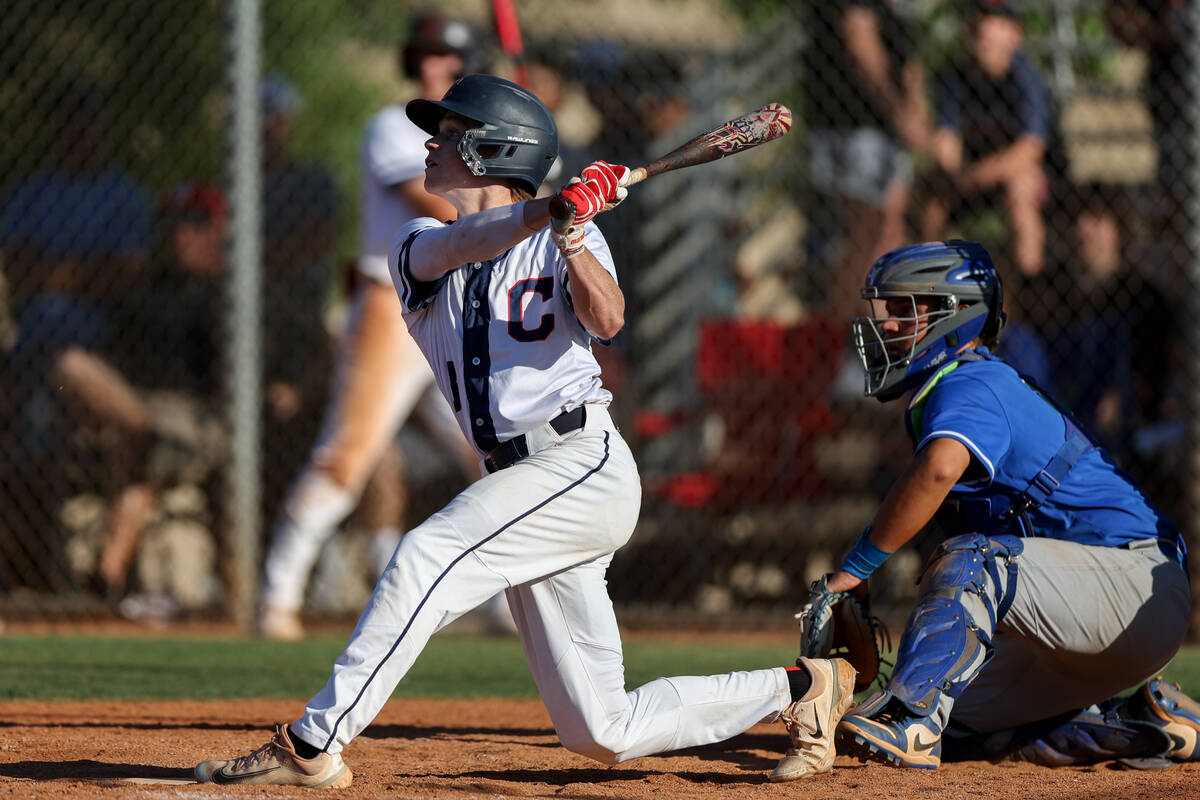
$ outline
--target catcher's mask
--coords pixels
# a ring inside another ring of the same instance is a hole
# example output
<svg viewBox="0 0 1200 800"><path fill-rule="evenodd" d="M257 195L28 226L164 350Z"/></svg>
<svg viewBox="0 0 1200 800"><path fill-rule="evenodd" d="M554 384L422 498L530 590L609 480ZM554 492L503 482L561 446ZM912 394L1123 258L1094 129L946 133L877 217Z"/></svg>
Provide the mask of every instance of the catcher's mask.
<svg viewBox="0 0 1200 800"><path fill-rule="evenodd" d="M535 195L558 154L558 131L552 115L536 96L519 85L491 75L473 74L459 79L439 101L416 99L406 105L406 114L420 128L431 135L437 135L439 122L448 111L468 120L475 127L469 127L458 143L458 152L474 175L514 179Z"/></svg>
<svg viewBox="0 0 1200 800"><path fill-rule="evenodd" d="M986 250L979 243L956 240L903 246L884 255L871 267L861 296L870 304L871 316L860 317L852 323L853 338L866 372L864 393L886 402L920 386L935 369L951 361L961 346L978 337L989 339L997 335L1005 322L1001 281Z"/></svg>

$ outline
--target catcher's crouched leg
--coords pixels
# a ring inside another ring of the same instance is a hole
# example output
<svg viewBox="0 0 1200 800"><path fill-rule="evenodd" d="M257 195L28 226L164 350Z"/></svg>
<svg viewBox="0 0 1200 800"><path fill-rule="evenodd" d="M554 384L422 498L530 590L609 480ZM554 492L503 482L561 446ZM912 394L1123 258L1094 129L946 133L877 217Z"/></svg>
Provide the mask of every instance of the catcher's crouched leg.
<svg viewBox="0 0 1200 800"><path fill-rule="evenodd" d="M894 671L885 690L878 692L850 711L838 727L839 751L867 759L909 767L936 768L941 762L941 738L955 700L991 658L994 629L1009 608L1016 586L1016 560L1023 546L1017 537L1001 536L990 539L975 533L949 539L940 546L921 580L922 593L906 625L900 644Z"/></svg>
<svg viewBox="0 0 1200 800"><path fill-rule="evenodd" d="M1144 684L1128 697L1116 697L1079 712L1024 726L1010 732L1011 742L1006 751L994 755L1049 766L1079 765L1114 760L1132 768L1143 769L1165 768L1175 762L1200 760L1200 705L1179 688L1158 677Z"/></svg>

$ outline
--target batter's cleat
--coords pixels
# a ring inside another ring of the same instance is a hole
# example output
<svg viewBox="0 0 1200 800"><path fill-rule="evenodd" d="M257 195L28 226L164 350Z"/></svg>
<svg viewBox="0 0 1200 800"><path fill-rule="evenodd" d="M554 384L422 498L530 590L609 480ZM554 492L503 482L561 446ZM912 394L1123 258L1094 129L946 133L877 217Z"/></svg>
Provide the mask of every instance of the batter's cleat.
<svg viewBox="0 0 1200 800"><path fill-rule="evenodd" d="M257 635L262 638L279 641L298 641L304 638L305 632L298 613L294 610L276 606L264 605L259 610L255 628Z"/></svg>
<svg viewBox="0 0 1200 800"><path fill-rule="evenodd" d="M811 686L805 696L789 705L780 715L790 739L791 746L770 774L769 779L773 782L791 781L831 771L836 754L833 744L834 735L838 721L853 701L853 688L857 671L842 658L824 659L801 658L799 662L811 677Z"/></svg>
<svg viewBox="0 0 1200 800"><path fill-rule="evenodd" d="M1170 737L1171 745L1163 755L1175 761L1200 761L1200 704L1182 691L1177 684L1168 684L1160 676L1146 683L1128 699L1124 713L1135 719L1149 722L1159 727Z"/></svg>
<svg viewBox="0 0 1200 800"><path fill-rule="evenodd" d="M231 760L216 760L203 762L194 769L197 782L225 785L279 785L315 788L345 788L351 785L353 775L339 754L321 753L311 759L303 759L296 752L284 724L277 724L275 734L270 741L249 755Z"/></svg>
<svg viewBox="0 0 1200 800"><path fill-rule="evenodd" d="M837 743L843 752L863 760L915 768L936 769L941 763L941 732L930 718L909 715L897 701L892 701L870 715L850 713L843 718L837 729Z"/></svg>

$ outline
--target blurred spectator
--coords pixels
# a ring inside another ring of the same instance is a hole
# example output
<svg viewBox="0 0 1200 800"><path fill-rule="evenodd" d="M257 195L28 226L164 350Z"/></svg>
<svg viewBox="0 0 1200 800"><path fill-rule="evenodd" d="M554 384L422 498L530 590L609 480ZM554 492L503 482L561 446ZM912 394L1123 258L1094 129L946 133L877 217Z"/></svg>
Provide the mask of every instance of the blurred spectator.
<svg viewBox="0 0 1200 800"><path fill-rule="evenodd" d="M558 52L559 48L549 47L542 49L527 49L524 62L528 88L544 103L554 116L559 129L560 147L558 158L545 179L544 187L556 189L571 176L576 175L589 163L587 141L594 136L598 121L590 118L596 113L589 107L581 87L574 86L568 79L569 68L565 63L565 57Z"/></svg>
<svg viewBox="0 0 1200 800"><path fill-rule="evenodd" d="M104 462L95 478L110 497L106 555L100 566L101 579L108 589L119 590L127 565L121 556L127 542L135 541L151 510L152 494L142 475L142 452L149 430L149 415L125 379L109 364L105 348L112 326L113 301L148 264L150 213L146 192L108 157L104 99L96 87L80 82L64 85L54 98L50 116L51 162L18 184L9 195L3 211L3 254L18 325L17 337L6 370L22 457L42 461L49 475L60 474L53 461L76 425L94 433ZM64 487L45 487L51 496Z"/></svg>
<svg viewBox="0 0 1200 800"><path fill-rule="evenodd" d="M264 473L264 512L274 515L286 486L299 467L320 424L321 405L327 389L332 343L324 321L324 311L334 275L333 255L338 219L338 194L331 172L322 165L299 162L292 153L291 140L296 117L301 109L301 98L293 86L280 76L270 76L261 85L263 140L263 354L266 412L263 431Z"/></svg>
<svg viewBox="0 0 1200 800"><path fill-rule="evenodd" d="M906 239L905 221L912 175L911 153L926 148L930 132L922 69L916 58L912 33L902 13L905 3L882 0L837 0L808 4L810 45L806 50L805 70L807 83L805 119L809 126L810 172L815 193L809 217L813 235L821 238L812 255L828 258L826 243L836 238L843 243L838 263L821 265L834 268L825 304L834 309L855 307L863 273L878 256L901 245Z"/></svg>
<svg viewBox="0 0 1200 800"><path fill-rule="evenodd" d="M573 77L584 89L587 99L600 121L593 138L576 149L564 150L564 158L572 157L580 167L596 159L632 166L644 164L679 145L676 129L693 115L685 93L683 68L677 56L659 51L634 51L611 38L595 38L580 45L574 54ZM654 214L647 192L631 191L627 199L606 217L604 230L617 270L618 283L624 288L626 326L610 345L593 349L602 368L606 386L614 388L630 374L628 364L641 358L636 338L632 335L647 307L661 299L661 291L644 289L645 267L660 254L647 245L643 232L644 222ZM629 424L632 407L641 400L632 392L619 392L611 409L619 424ZM684 224L684 215L665 214L659 222L674 229ZM569 163L563 175L571 175ZM674 236L664 236L663 241L671 241Z"/></svg>
<svg viewBox="0 0 1200 800"><path fill-rule="evenodd" d="M120 594L126 586L144 528L160 488L186 483L200 485L211 477L224 452L220 402L225 386L222 368L223 329L217 322L226 306L224 282L228 220L226 200L218 189L208 184L184 183L172 188L161 207L160 224L162 244L156 264L128 286L127 301L114 308L114 322L125 334L110 347L110 379L122 383L146 423L126 449L134 455L129 466L146 501L146 516L139 525L122 527L108 537L99 559L98 574L102 587L111 595Z"/></svg>
<svg viewBox="0 0 1200 800"><path fill-rule="evenodd" d="M324 543L358 504L359 517L369 534L368 555L376 577L385 568L399 542L405 503L404 464L394 435L416 407L446 448L448 454L472 480L479 475L476 459L463 438L444 398L437 392L432 371L408 332L388 269L387 253L400 226L418 215L450 220L456 216L451 204L424 191L427 135L408 120L401 102L384 108L368 122L360 151L363 219L359 258L353 273L351 306L340 341L336 375L322 427L301 470L283 476L292 481L275 521L264 563L257 627L259 634L273 639L296 639L304 635L300 615L309 576ZM426 99L440 99L466 67L477 44L470 26L435 12L417 17L399 51L401 67Z"/></svg>
<svg viewBox="0 0 1200 800"><path fill-rule="evenodd" d="M976 208L973 201L982 200L990 204L1001 197L1008 217L1013 264L1025 276L1039 273L1044 263L1045 225L1041 208L1049 193L1044 161L1051 130L1048 92L1042 78L1021 49L1025 32L1015 8L1006 0L978 0L968 18L969 55L938 74L935 97L936 125L932 140L935 169L922 219L922 235L925 240L942 239L952 214Z"/></svg>
<svg viewBox="0 0 1200 800"><path fill-rule="evenodd" d="M1191 166L1196 156L1189 149L1194 136L1186 110L1194 103L1186 83L1190 67L1185 45L1189 36L1188 3L1183 0L1108 0L1106 9L1109 25L1115 37L1129 46L1141 48L1148 56L1145 97L1153 123L1158 156L1157 178L1160 192L1164 238L1171 252L1171 261L1178 265L1185 264L1188 258L1186 237L1189 225L1183 208L1187 198Z"/></svg>
<svg viewBox="0 0 1200 800"><path fill-rule="evenodd" d="M1180 332L1174 330L1175 309L1144 269L1128 258L1126 225L1132 213L1125 193L1120 187L1093 185L1079 189L1075 222L1073 255L1063 269L1068 290L1058 298L1059 318L1050 317L1046 326L1059 397L1122 463L1129 463L1131 439L1140 428L1163 421L1171 371L1170 354Z"/></svg>

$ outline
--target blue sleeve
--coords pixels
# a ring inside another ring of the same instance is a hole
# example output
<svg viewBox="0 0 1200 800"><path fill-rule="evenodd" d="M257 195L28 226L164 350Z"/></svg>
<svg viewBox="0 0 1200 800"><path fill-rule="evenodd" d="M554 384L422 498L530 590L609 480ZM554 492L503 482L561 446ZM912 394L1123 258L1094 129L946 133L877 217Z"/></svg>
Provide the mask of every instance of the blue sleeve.
<svg viewBox="0 0 1200 800"><path fill-rule="evenodd" d="M23 244L31 239L34 226L31 222L32 215L30 211L36 192L28 182L20 185L10 193L9 197L4 207L2 236L7 244Z"/></svg>
<svg viewBox="0 0 1200 800"><path fill-rule="evenodd" d="M118 240L119 250L125 254L146 254L150 247L150 204L146 193L138 186L130 181L123 191L124 196L120 214Z"/></svg>
<svg viewBox="0 0 1200 800"><path fill-rule="evenodd" d="M959 70L955 69L948 69L938 74L935 87L935 105L936 117L935 126L939 128L949 128L957 131L961 129L962 110L966 89Z"/></svg>
<svg viewBox="0 0 1200 800"><path fill-rule="evenodd" d="M1000 400L985 382L973 377L952 373L944 377L931 393L924 408L920 438L916 445L917 452L934 438L952 438L963 444L975 460L987 473L987 478L972 485L987 485L996 475L997 467L1008 453L1012 443L1011 426Z"/></svg>
<svg viewBox="0 0 1200 800"><path fill-rule="evenodd" d="M1048 94L1045 84L1036 69L1020 51L1015 55L1012 66L1012 76L1017 85L1021 99L1021 132L1038 136L1044 140L1048 140L1050 127Z"/></svg>

